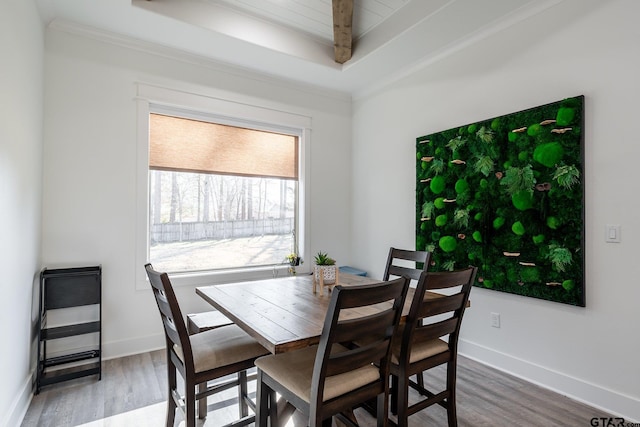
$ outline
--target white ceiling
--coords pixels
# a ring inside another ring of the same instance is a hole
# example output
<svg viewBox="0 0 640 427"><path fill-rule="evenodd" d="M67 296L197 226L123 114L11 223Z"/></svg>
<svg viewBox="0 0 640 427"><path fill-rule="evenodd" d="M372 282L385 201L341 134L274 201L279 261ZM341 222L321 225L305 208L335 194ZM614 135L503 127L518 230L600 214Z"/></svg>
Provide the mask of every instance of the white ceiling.
<svg viewBox="0 0 640 427"><path fill-rule="evenodd" d="M36 0L45 22L55 28L103 37L113 41L132 43L147 49L176 50L201 60L210 60L322 88L355 94L364 92L402 75L412 69L429 64L463 47L556 5L565 0L354 0L353 34L354 40L352 59L341 65L333 61L333 33L331 0Z"/></svg>
<svg viewBox="0 0 640 427"><path fill-rule="evenodd" d="M333 44L333 31L332 0L202 0L206 3L223 6L263 20L268 20L316 38L321 42L328 45ZM407 4L410 0L354 0L354 12L352 28L353 38L358 39Z"/></svg>

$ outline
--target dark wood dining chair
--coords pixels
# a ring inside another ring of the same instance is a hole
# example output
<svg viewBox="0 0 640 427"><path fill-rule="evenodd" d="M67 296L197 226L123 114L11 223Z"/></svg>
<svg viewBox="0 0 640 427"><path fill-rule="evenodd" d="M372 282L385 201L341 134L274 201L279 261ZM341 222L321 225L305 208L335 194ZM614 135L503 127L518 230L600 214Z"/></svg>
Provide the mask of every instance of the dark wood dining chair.
<svg viewBox="0 0 640 427"><path fill-rule="evenodd" d="M471 288L476 276L477 267L470 267L462 270L449 272L423 272L418 282L413 300L401 336L394 340L392 348L391 369L392 380L391 393L391 412L397 415L397 426L402 427L408 426L408 417L436 403L446 408L449 427L457 426L456 399L457 358L458 338L464 312L468 302ZM417 383L410 380L411 376L443 364L447 364L446 383L445 391L434 392ZM413 388L426 397L409 406L409 388ZM438 293L437 298L430 295L425 298L426 291Z"/></svg>
<svg viewBox="0 0 640 427"><path fill-rule="evenodd" d="M254 359L269 353L266 349L237 326L232 324L190 335L187 330L179 305L168 275L154 270L151 264L146 264L145 267L160 313L165 332L168 375L168 395L166 427L174 427L176 409L180 409L184 415L186 427L196 427L196 402L204 400L206 409L206 396L234 387L238 387L239 420L227 425L237 427L254 423L255 415L249 413L249 407L255 412L255 404L248 395L246 370L254 367ZM237 374L237 378L208 385L210 381L219 379L230 374ZM184 394L178 390L176 372L180 373L184 381ZM197 414L203 419L206 415L206 410Z"/></svg>
<svg viewBox="0 0 640 427"><path fill-rule="evenodd" d="M419 279L422 272L427 270L430 260L430 252L426 251L408 250L391 247L389 251L387 261L382 280L387 281L394 277L406 276L415 281ZM413 262L413 267L409 266Z"/></svg>
<svg viewBox="0 0 640 427"><path fill-rule="evenodd" d="M387 261L382 280L388 280L394 277L406 276L410 278L413 284L418 281L422 272L427 270L430 262L430 252L424 251L401 249L391 247L389 251ZM416 380L420 387L424 387L423 373L416 373ZM410 266L412 262L414 266Z"/></svg>
<svg viewBox="0 0 640 427"><path fill-rule="evenodd" d="M263 357L256 360L258 370L257 403L259 407L256 422L258 427L266 427L270 418L271 426L278 425L278 412L274 393L278 392L284 400L304 414L310 427L331 426L333 416L338 416L342 422L348 425L356 425L351 409L371 400L375 401L377 406L377 423L379 427L387 425L389 386L389 360L392 336L398 325L409 283L408 278L402 277L394 280L375 284L344 287L339 285L333 289L319 344L301 349ZM367 336L367 345L355 349L342 344L358 341ZM386 308L370 307L387 302ZM348 416L340 416L344 412Z"/></svg>

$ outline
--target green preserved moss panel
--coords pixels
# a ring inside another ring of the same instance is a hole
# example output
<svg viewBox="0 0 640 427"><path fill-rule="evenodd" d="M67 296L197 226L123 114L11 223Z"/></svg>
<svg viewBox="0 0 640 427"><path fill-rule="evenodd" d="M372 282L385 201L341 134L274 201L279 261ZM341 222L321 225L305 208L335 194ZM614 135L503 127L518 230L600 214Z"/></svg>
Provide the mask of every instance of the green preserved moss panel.
<svg viewBox="0 0 640 427"><path fill-rule="evenodd" d="M519 210L522 211L532 208L534 203L533 192L525 190L512 194L512 202L514 207Z"/></svg>
<svg viewBox="0 0 640 427"><path fill-rule="evenodd" d="M567 107L559 108L556 118L557 125L562 126L567 126L571 124L575 116L575 109Z"/></svg>
<svg viewBox="0 0 640 427"><path fill-rule="evenodd" d="M439 194L443 192L444 190L446 185L446 181L444 177L442 176L437 176L432 179L430 183L430 187L431 191L435 194Z"/></svg>
<svg viewBox="0 0 640 427"><path fill-rule="evenodd" d="M540 272L538 268L530 266L529 266L522 268L522 269L520 273L521 280L526 283L535 283L540 281Z"/></svg>
<svg viewBox="0 0 640 427"><path fill-rule="evenodd" d="M545 237L543 234L539 234L532 237L534 244L538 245L544 242L545 241Z"/></svg>
<svg viewBox="0 0 640 427"><path fill-rule="evenodd" d="M445 236L440 238L439 243L440 248L445 252L451 252L455 250L457 246L457 242L455 238L451 236Z"/></svg>
<svg viewBox="0 0 640 427"><path fill-rule="evenodd" d="M479 267L477 287L575 305L584 305L584 232L583 209L584 197L583 172L583 97L575 97L522 111L465 125L417 138L416 157L416 248L432 251L432 270L439 271L453 267L458 268L471 264ZM558 248L569 248L573 261L557 271L551 263ZM433 207L429 220L423 220L423 207L427 202ZM510 167L523 174L522 179L511 170L507 182L500 184ZM433 162L422 162L423 157L435 157ZM433 167L435 159L441 163Z"/></svg>
<svg viewBox="0 0 640 427"><path fill-rule="evenodd" d="M552 167L558 164L561 160L564 154L564 150L561 144L557 142L552 142L537 146L534 151L533 156L534 160L543 165L547 167Z"/></svg>
<svg viewBox="0 0 640 427"><path fill-rule="evenodd" d="M512 225L512 229L511 227L513 233L519 236L521 236L525 234L526 230L523 224L519 221L517 221Z"/></svg>
<svg viewBox="0 0 640 427"><path fill-rule="evenodd" d="M558 229L558 228L561 224L561 223L560 219L554 216L550 216L546 219L546 223L548 227L554 230Z"/></svg>
<svg viewBox="0 0 640 427"><path fill-rule="evenodd" d="M535 136L541 133L542 131L542 127L541 125L536 123L532 125L527 128L527 135L531 136Z"/></svg>
<svg viewBox="0 0 640 427"><path fill-rule="evenodd" d="M467 192L469 189L469 185L465 179L460 179L456 182L455 187L455 192L459 194Z"/></svg>

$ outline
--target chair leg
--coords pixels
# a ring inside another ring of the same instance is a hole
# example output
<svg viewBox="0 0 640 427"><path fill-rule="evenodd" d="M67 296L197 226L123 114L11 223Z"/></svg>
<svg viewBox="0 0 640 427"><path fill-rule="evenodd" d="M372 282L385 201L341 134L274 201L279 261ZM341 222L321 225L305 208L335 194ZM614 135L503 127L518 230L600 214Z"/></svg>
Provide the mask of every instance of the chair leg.
<svg viewBox="0 0 640 427"><path fill-rule="evenodd" d="M186 427L196 427L196 411L195 390L195 386L186 387L185 394L185 423Z"/></svg>
<svg viewBox="0 0 640 427"><path fill-rule="evenodd" d="M377 427L387 427L388 423L388 409L389 411L388 395L385 393L381 393L377 398L376 407L377 405Z"/></svg>
<svg viewBox="0 0 640 427"><path fill-rule="evenodd" d="M398 411L398 379L399 378L394 375L392 375L391 380L391 388L390 392L391 396L391 413L395 415L397 415Z"/></svg>
<svg viewBox="0 0 640 427"><path fill-rule="evenodd" d="M175 420L175 415L177 407L175 400L173 398L173 391L177 389L176 371L173 365L170 360L167 362L168 370L168 374L167 378L168 382L167 395L167 408L166 427L173 427Z"/></svg>
<svg viewBox="0 0 640 427"><path fill-rule="evenodd" d="M457 370L456 361L450 361L447 367L447 388L448 392L447 403L447 411L448 423L449 427L457 427L458 423L457 422L456 395L456 384Z"/></svg>
<svg viewBox="0 0 640 427"><path fill-rule="evenodd" d="M270 426L275 427L279 426L278 415L278 400L277 395L275 391L269 388L269 395L268 399L269 405L268 414L270 421L271 419Z"/></svg>
<svg viewBox="0 0 640 427"><path fill-rule="evenodd" d="M448 423L449 427L457 427L458 423L457 422L457 414L455 402L455 396L450 396L450 400L451 399L448 403L447 409Z"/></svg>
<svg viewBox="0 0 640 427"><path fill-rule="evenodd" d="M409 378L404 374L398 377L397 394L397 423L398 427L408 427L408 404L409 382Z"/></svg>
<svg viewBox="0 0 640 427"><path fill-rule="evenodd" d="M272 399L272 393L270 389L262 380L263 373L258 369L256 389L256 417L255 419L256 427L267 427L269 418L271 418L271 425L275 426L275 419L270 412L274 406L274 399Z"/></svg>
<svg viewBox="0 0 640 427"><path fill-rule="evenodd" d="M207 397L204 397L198 401L198 418L202 419L206 418L207 414ZM198 384L198 391L201 392L205 390L207 386L207 382Z"/></svg>
<svg viewBox="0 0 640 427"><path fill-rule="evenodd" d="M238 394L239 412L240 418L245 418L248 414L248 407L246 399L248 399L247 374L245 370L238 372Z"/></svg>
<svg viewBox="0 0 640 427"><path fill-rule="evenodd" d="M423 372L420 372L416 374L416 382L419 386L422 389L424 389L424 381ZM418 390L421 395L425 395L422 391L422 390Z"/></svg>

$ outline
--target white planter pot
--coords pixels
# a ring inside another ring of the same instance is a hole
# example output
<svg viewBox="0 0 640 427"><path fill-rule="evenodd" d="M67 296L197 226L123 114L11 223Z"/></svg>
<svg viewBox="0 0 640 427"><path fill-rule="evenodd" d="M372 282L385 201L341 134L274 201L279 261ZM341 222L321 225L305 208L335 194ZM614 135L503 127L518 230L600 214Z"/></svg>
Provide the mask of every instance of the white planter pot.
<svg viewBox="0 0 640 427"><path fill-rule="evenodd" d="M336 280L336 273L337 267L336 265L320 266L315 265L315 270L316 280L320 283L320 274L322 274L323 281L324 285L335 284Z"/></svg>
<svg viewBox="0 0 640 427"><path fill-rule="evenodd" d="M335 265L327 265L329 266L321 265L315 265L314 268L314 278L313 276L314 294L316 291L316 285L319 284L321 292L324 290L324 286L329 286L329 290L337 283L338 279L338 267Z"/></svg>

